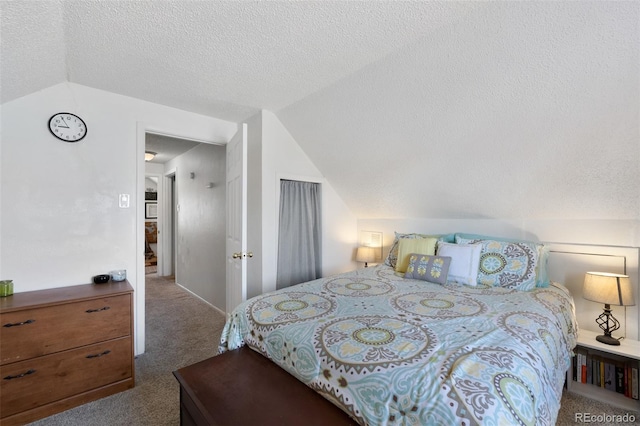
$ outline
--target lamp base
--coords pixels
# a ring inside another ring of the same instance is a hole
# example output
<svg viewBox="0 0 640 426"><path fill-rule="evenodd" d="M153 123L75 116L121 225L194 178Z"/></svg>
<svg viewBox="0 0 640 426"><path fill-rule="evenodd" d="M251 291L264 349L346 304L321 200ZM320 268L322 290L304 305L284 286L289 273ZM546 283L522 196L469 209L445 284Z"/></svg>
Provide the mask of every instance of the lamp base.
<svg viewBox="0 0 640 426"><path fill-rule="evenodd" d="M597 341L607 344L612 345L620 345L620 341L618 339L611 337L613 336L602 335L598 335L596 338Z"/></svg>

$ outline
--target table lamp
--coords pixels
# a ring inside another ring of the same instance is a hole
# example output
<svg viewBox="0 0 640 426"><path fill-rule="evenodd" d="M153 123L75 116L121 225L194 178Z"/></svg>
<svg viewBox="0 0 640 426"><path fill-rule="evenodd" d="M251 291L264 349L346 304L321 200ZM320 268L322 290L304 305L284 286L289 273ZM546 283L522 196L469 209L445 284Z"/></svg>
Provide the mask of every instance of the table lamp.
<svg viewBox="0 0 640 426"><path fill-rule="evenodd" d="M365 263L365 268L367 267L369 262L376 262L376 252L374 247L362 246L358 247L356 255L356 261Z"/></svg>
<svg viewBox="0 0 640 426"><path fill-rule="evenodd" d="M616 318L611 313L611 305L626 306L635 305L632 289L629 277L625 275L601 272L586 272L583 288L583 298L604 304L604 312L595 320L600 328L604 331L604 335L597 335L596 340L609 345L620 345L619 339L613 338L611 333L620 328L620 324Z"/></svg>

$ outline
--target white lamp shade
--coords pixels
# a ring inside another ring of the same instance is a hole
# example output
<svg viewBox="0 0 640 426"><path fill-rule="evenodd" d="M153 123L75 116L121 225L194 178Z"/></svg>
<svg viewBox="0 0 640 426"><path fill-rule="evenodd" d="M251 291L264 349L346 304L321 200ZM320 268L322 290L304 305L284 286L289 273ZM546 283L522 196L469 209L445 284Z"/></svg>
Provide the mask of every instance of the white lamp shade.
<svg viewBox="0 0 640 426"><path fill-rule="evenodd" d="M626 306L635 305L631 283L628 276L618 274L599 272L586 272L583 288L583 298L596 302L612 305Z"/></svg>
<svg viewBox="0 0 640 426"><path fill-rule="evenodd" d="M146 151L145 154L145 161L151 161L157 154L154 152L150 151Z"/></svg>
<svg viewBox="0 0 640 426"><path fill-rule="evenodd" d="M356 257L356 261L368 263L376 261L376 252L374 247L368 247L364 246L357 249Z"/></svg>

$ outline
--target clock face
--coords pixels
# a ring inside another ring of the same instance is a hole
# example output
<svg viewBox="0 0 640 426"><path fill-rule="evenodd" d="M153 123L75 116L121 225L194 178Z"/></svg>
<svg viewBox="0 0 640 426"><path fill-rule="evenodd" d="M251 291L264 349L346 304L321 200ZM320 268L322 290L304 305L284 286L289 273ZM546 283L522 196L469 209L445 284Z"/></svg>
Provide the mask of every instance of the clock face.
<svg viewBox="0 0 640 426"><path fill-rule="evenodd" d="M52 134L59 139L68 142L78 142L86 136L87 130L86 124L84 122L80 117L70 113L57 113L50 118L49 123L49 128Z"/></svg>

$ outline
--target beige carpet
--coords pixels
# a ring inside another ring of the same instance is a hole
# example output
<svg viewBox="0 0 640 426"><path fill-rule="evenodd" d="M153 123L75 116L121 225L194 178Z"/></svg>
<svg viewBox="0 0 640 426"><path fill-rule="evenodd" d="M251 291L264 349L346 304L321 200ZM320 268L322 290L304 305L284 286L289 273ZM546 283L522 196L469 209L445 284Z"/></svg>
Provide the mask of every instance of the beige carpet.
<svg viewBox="0 0 640 426"><path fill-rule="evenodd" d="M173 283L173 279L165 279L152 275L147 275L146 296L146 332L147 342L146 353L136 358L136 388L98 400L39 421L32 425L52 426L63 425L73 426L82 425L110 426L117 425L179 425L179 386L172 374L174 370L215 355L217 351L217 344L224 325L224 316L210 306ZM561 426L581 424L575 422L575 413L623 415L625 411L580 396L564 393L557 424ZM635 412L636 422L631 424L640 424L640 415ZM595 422L590 425L604 425Z"/></svg>
<svg viewBox="0 0 640 426"><path fill-rule="evenodd" d="M560 426L587 424L595 426L632 425L640 425L640 413L620 409L601 402L570 393L564 391L561 403L561 407L556 424ZM627 413L632 413L635 418L634 422L621 423L611 422L596 422L584 423L575 421L575 413L589 413L594 416L607 415L618 415L623 416Z"/></svg>

